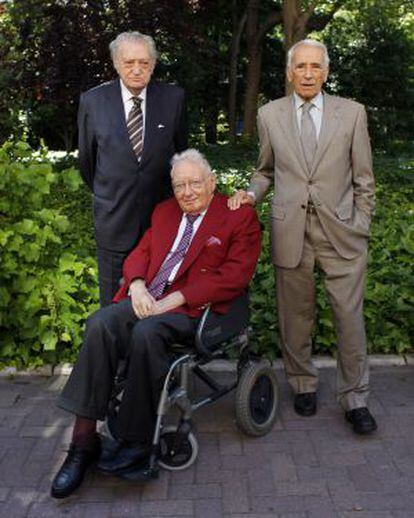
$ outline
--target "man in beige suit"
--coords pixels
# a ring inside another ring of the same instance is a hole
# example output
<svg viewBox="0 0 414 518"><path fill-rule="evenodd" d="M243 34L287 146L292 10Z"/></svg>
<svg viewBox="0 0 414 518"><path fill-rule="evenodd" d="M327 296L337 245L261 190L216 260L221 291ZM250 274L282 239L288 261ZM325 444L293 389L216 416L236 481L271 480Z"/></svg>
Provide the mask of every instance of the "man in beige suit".
<svg viewBox="0 0 414 518"><path fill-rule="evenodd" d="M294 89L294 94L269 103L260 108L258 118L260 149L257 170L253 176L247 191L238 191L229 202L231 208L236 209L243 203L253 204L261 201L272 182L275 188L270 211L271 220L272 256L276 271L277 298L283 357L288 380L295 394L294 406L297 413L306 416L315 414L317 407L317 370L311 360L311 334L314 322L315 302L314 271L316 264L323 273L326 288L333 311L337 335L338 355L337 389L338 399L355 433L370 433L378 427L367 407L369 377L363 316L363 296L370 220L374 207L374 179L372 169L370 144L364 107L353 101L328 95L321 90L328 76L329 59L325 45L312 40L303 40L292 47L288 55L287 76Z"/></svg>

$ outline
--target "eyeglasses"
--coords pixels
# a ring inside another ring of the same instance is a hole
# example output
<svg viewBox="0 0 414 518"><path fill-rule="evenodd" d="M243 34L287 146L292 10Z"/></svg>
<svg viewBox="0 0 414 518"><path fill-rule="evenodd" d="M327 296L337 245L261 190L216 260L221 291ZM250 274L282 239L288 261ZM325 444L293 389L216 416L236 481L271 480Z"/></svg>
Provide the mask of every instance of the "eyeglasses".
<svg viewBox="0 0 414 518"><path fill-rule="evenodd" d="M203 186L205 179L201 180L190 180L187 182L172 184L172 189L173 187L174 192L179 194L185 191L185 190L187 186L191 189L189 190L195 191L200 190Z"/></svg>

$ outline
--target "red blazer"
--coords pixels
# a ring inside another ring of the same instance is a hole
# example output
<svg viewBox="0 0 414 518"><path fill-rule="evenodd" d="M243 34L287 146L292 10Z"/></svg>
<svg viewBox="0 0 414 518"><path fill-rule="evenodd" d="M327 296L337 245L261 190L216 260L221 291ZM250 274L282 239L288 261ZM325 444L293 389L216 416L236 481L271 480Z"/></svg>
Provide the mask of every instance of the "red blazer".
<svg viewBox="0 0 414 518"><path fill-rule="evenodd" d="M261 232L255 209L246 205L232 212L227 206L227 197L216 193L190 246L173 282L164 295L180 290L186 299L186 304L172 311L187 314L194 317L200 316L205 305L211 303L212 309L220 313L225 313L230 305L230 301L240 295L248 285L253 275L260 252L261 244ZM161 266L175 239L183 213L174 197L157 206L153 213L151 228L146 232L136 248L128 256L123 265L124 284L114 297L113 302L126 298L131 281L137 278L144 279L147 285L152 281Z"/></svg>

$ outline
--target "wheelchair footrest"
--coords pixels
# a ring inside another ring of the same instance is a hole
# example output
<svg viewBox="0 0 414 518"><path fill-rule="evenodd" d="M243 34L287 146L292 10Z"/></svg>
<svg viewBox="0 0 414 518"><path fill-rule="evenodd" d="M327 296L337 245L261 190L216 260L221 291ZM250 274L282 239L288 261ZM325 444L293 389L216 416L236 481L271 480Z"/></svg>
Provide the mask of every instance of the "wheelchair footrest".
<svg viewBox="0 0 414 518"><path fill-rule="evenodd" d="M145 481L157 479L159 476L159 471L158 467L150 467L148 464L144 466L138 466L119 475L123 479L131 481Z"/></svg>

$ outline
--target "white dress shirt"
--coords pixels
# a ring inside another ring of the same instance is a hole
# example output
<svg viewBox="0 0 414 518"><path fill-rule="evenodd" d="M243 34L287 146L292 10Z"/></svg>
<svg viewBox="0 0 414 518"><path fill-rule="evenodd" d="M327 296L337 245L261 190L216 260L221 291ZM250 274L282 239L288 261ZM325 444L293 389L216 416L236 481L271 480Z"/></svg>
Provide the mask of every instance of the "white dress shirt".
<svg viewBox="0 0 414 518"><path fill-rule="evenodd" d="M134 105L133 98L136 96L131 93L120 79L122 101L123 101L125 116L125 120L127 121L130 112ZM145 130L146 110L146 106L147 88L145 87L137 97L140 98L141 100L141 107L143 118L143 146L144 144Z"/></svg>
<svg viewBox="0 0 414 518"><path fill-rule="evenodd" d="M324 101L322 92L320 92L309 102L314 105L312 109L309 112L315 126L317 139L319 139L321 129L323 113L323 107ZM302 108L305 102L295 91L293 95L294 99L294 103L299 131L301 130Z"/></svg>
<svg viewBox="0 0 414 518"><path fill-rule="evenodd" d="M174 252L178 246L184 233L185 227L187 222L185 213L183 213L181 220L176 237L173 244L164 261L167 261ZM199 217L194 221L192 234L190 240L189 247L207 211L207 209L200 213ZM168 279L169 283L173 282L174 279L184 259L184 257L173 269Z"/></svg>

